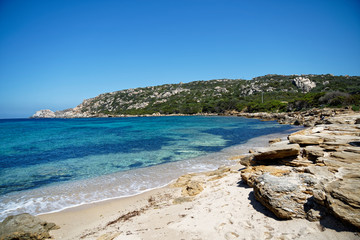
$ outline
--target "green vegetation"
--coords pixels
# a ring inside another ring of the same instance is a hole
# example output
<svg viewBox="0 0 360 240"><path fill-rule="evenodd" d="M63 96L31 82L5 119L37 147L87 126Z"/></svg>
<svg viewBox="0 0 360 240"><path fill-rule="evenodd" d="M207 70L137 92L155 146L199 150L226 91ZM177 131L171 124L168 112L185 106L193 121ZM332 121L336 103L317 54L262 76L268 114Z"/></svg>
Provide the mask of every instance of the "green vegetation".
<svg viewBox="0 0 360 240"><path fill-rule="evenodd" d="M304 110L315 107L319 108L326 107L342 107L349 106L355 110L359 110L360 102L360 77L356 76L335 76L329 75L301 75L317 85L305 94L304 90L294 84L293 79L300 76L294 75L268 75L255 78L251 80L245 80L237 79L235 80L225 79L175 84L168 84L159 86L124 90L112 93L102 94L95 98L89 100L79 106L84 112L110 114L118 115L122 114L139 115L156 113L167 114L171 114L222 113L233 110L239 111L256 112L273 112L296 111Z"/></svg>

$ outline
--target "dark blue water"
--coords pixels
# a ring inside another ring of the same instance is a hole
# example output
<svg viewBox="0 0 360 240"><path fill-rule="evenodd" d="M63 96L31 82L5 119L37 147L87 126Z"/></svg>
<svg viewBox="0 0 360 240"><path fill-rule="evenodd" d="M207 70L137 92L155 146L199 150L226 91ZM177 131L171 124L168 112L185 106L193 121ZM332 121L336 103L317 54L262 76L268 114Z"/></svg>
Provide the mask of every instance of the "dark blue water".
<svg viewBox="0 0 360 240"><path fill-rule="evenodd" d="M0 120L0 212L4 213L1 218L14 212L29 211L36 213L51 211L78 204L84 203L85 199L92 201L102 200L101 195L105 198L119 197L132 194L165 184L163 181L147 183L156 170L160 174L167 168L172 169L175 165L185 171L189 171L198 163L203 164L192 170L203 170L208 168L202 165L209 165L213 168L223 162L211 163L195 162L197 157L220 151L226 148L244 143L253 138L274 133L283 132L294 128L286 125L280 125L274 122L264 122L254 119L247 119L235 117L203 117L199 116L177 117L124 118L82 119L40 119ZM96 183L103 181L102 187L108 184L122 185L122 189L114 192L101 193L94 183L95 179ZM88 191L90 182L94 188L93 192ZM79 187L87 190L82 193ZM73 189L77 189L75 197ZM65 188L67 193L61 193Z"/></svg>

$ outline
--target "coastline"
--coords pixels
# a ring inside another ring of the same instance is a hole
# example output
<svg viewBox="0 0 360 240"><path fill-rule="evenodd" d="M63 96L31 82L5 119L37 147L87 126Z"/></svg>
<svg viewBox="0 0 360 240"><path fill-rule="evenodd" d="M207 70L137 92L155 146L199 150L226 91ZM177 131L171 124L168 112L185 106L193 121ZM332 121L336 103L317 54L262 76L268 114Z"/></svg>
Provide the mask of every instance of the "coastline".
<svg viewBox="0 0 360 240"><path fill-rule="evenodd" d="M274 122L262 123L258 120L245 119L236 117L219 117L200 117L202 124L200 134L187 130L183 133L193 133L195 140L188 141L185 137L177 140L163 149L167 151L174 150L175 156L187 156L179 161L161 161L161 164L157 164L104 174L87 179L78 179L74 181L55 183L24 191L3 195L1 199L1 221L8 216L19 214L24 212L35 215L57 211L78 205L137 194L146 190L163 186L184 174L191 172L199 172L213 170L220 166L228 163L227 155L231 155L231 148L236 154L240 151L234 144L244 144L247 139L272 132L282 132L295 127L291 126L282 126ZM217 131L215 133L203 131L204 129L220 127L225 127L234 122L239 122L234 132L224 131L225 135ZM186 141L194 143L193 147L196 151L198 146L214 146L210 148L200 148L200 154L193 154L193 151L181 151ZM139 152L135 151L125 156L137 159L144 159L148 162L154 157L144 154L147 151ZM254 124L252 135L242 135L243 122ZM145 120L137 119L133 121L148 122L157 129L158 122L169 122L165 119L160 118ZM166 131L161 131L167 127L162 128L147 137L155 139L151 142L157 143L157 137L166 136ZM64 169L60 166L55 167L51 165L45 167L44 176L52 176L52 169ZM98 163L111 165L111 154L109 160L106 155L100 155ZM178 117L188 123L191 130L195 127L194 119L190 117ZM92 165L81 164L83 171L89 171ZM73 126L72 121L78 126L78 120L68 120L66 125ZM160 152L157 156L162 157L170 156L171 152L167 153ZM89 119L90 123L103 122L104 120L95 120ZM119 122L110 118L109 122ZM73 174L71 169L66 174ZM119 123L128 122L123 119ZM80 122L88 123L87 119ZM50 132L50 136L57 132ZM244 151L248 150L247 146ZM180 154L176 154L178 150ZM94 161L96 159L88 159Z"/></svg>
<svg viewBox="0 0 360 240"><path fill-rule="evenodd" d="M55 239L76 239L88 229L97 228L114 218L121 213L126 212L131 212L131 209L140 209L146 207L149 198L156 196L171 196L170 202L171 201L181 196L181 190L170 187L179 177L173 177L169 182L162 186L156 187L134 195L122 197L118 197L111 199L106 199L91 203L87 203L43 214L37 215L43 220L50 222L54 222L61 228L51 233L55 236ZM234 174L242 166L238 163L240 156L248 153L249 149L254 149L263 147L267 145L270 139L279 138L285 139L290 133L303 129L302 127L296 127L281 133L276 133L250 139L250 140L245 143L226 148L219 152L210 154L208 155L219 155L221 154L226 155L229 161L224 167L230 167ZM212 169L200 172L196 171L189 171L182 173L186 175L192 174L199 175L206 175L217 170L213 168ZM75 219L73 224L69 223L68 219ZM239 180L241 176L237 173Z"/></svg>
<svg viewBox="0 0 360 240"><path fill-rule="evenodd" d="M155 239L266 239L308 239L312 240L325 239L360 239L358 235L347 228L334 218L328 218L321 224L317 222L310 222L305 219L295 219L287 221L282 221L278 219L267 209L255 200L252 189L240 183L239 170L242 166L238 164L230 167L224 176L213 174L215 171L195 174L197 180L205 182L203 191L198 195L190 199L181 197L181 188L174 188L170 185L134 196L81 206L56 213L40 215L40 219L50 222L54 222L61 228L50 232L54 239ZM219 178L214 180L210 178Z"/></svg>
<svg viewBox="0 0 360 240"><path fill-rule="evenodd" d="M279 220L275 215L256 200L252 188L247 186L241 179L240 171L246 168L238 162L242 157L235 154L231 157L234 161L233 165L224 167L217 170L190 174L181 177L164 187L158 188L133 196L108 200L67 209L62 211L38 216L42 220L56 223L61 229L49 232L56 239L165 239L315 239L360 239L359 233L330 215L319 221L311 222L305 219ZM191 191L199 191L192 195L184 195L184 183L189 184ZM341 117L327 120L337 122L345 120ZM250 148L256 150L264 145ZM272 138L278 137L273 134Z"/></svg>

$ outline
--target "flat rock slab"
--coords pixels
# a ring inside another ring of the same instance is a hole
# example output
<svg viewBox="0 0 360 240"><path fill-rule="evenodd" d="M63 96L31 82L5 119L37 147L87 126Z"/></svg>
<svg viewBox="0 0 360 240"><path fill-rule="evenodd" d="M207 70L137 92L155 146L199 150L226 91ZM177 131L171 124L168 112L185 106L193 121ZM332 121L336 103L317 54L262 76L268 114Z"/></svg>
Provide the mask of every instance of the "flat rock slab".
<svg viewBox="0 0 360 240"><path fill-rule="evenodd" d="M326 194L326 203L335 215L347 222L359 228L360 228L360 188L359 190L360 182L360 174L350 174L344 176L342 180L337 180L327 185L325 190Z"/></svg>
<svg viewBox="0 0 360 240"><path fill-rule="evenodd" d="M257 161L267 160L278 159L297 156L300 152L300 146L297 144L287 144L289 145L271 146L267 148L262 148L258 149L256 153L254 155L254 160Z"/></svg>
<svg viewBox="0 0 360 240"><path fill-rule="evenodd" d="M309 135L290 135L288 138L290 142L290 143L294 143L304 145L318 145L324 142L324 140L323 138L319 136Z"/></svg>

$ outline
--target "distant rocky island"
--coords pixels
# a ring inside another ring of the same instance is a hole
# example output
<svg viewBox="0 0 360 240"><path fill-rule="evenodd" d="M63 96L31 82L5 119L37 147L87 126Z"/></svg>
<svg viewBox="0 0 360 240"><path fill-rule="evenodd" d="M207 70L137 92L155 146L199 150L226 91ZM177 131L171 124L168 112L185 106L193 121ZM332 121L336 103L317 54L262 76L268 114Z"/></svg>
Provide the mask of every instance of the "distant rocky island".
<svg viewBox="0 0 360 240"><path fill-rule="evenodd" d="M222 79L203 81L196 81L188 83L170 84L141 88L130 89L101 94L96 97L84 100L81 104L73 108L60 111L42 110L36 112L31 118L77 118L100 117L119 117L133 115L157 115L180 114L222 114L232 111L252 113L257 112L292 112L306 109L322 107L350 107L358 112L360 103L360 76L335 76L330 74L324 75L277 75L272 74L254 78L250 80L236 79Z"/></svg>

